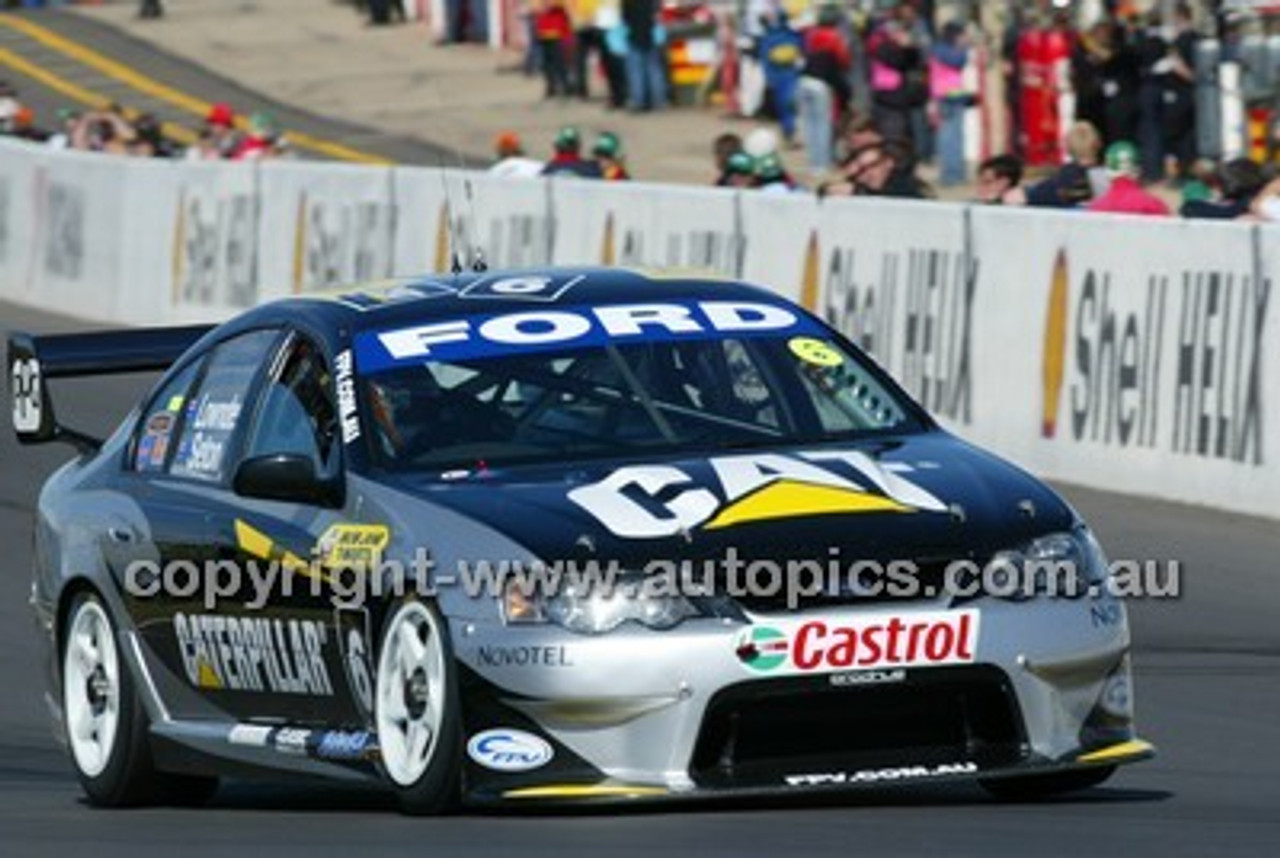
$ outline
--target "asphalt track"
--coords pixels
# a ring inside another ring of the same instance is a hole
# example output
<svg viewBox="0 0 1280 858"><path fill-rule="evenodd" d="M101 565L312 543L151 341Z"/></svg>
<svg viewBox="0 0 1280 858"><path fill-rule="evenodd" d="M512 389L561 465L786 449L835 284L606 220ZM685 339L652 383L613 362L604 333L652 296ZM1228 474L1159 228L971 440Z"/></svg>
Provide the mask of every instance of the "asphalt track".
<svg viewBox="0 0 1280 858"><path fill-rule="evenodd" d="M27 603L33 506L43 477L69 456L67 448L19 449L6 426L0 428L0 804L0 855L81 854L102 858L173 851L183 854L351 855L620 856L735 855L1140 855L1280 855L1280 526L1271 521L1063 486L1062 490L1095 525L1113 557L1177 559L1182 563L1182 598L1131 603L1138 712L1143 734L1160 747L1158 759L1122 770L1106 785L1071 797L1031 804L999 804L970 787L900 788L835 800L633 808L610 812L474 814L427 820L404 818L376 791L293 784L228 783L205 809L102 811L84 805L68 763L49 735L31 615ZM144 378L63 382L54 395L65 422L106 431L148 383ZM71 330L82 324L0 303L0 329Z"/></svg>

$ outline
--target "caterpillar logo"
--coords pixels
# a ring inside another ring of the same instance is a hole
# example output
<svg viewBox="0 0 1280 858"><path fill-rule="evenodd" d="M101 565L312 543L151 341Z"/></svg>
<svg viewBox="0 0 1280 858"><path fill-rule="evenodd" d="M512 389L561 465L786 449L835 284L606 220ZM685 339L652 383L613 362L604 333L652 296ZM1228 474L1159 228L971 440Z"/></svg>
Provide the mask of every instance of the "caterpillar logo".
<svg viewBox="0 0 1280 858"><path fill-rule="evenodd" d="M701 479L675 465L639 465L619 468L600 481L573 489L567 497L618 536L637 539L670 537L700 527L710 531L763 521L835 514L946 512L946 505L931 493L858 451L817 451L798 455L766 454L718 457L708 460L713 480Z"/></svg>
<svg viewBox="0 0 1280 858"><path fill-rule="evenodd" d="M322 622L296 619L288 620L218 615L189 615L178 613L172 619L180 656L188 679L194 686L205 689L331 696L333 692L324 654L328 641L327 629Z"/></svg>

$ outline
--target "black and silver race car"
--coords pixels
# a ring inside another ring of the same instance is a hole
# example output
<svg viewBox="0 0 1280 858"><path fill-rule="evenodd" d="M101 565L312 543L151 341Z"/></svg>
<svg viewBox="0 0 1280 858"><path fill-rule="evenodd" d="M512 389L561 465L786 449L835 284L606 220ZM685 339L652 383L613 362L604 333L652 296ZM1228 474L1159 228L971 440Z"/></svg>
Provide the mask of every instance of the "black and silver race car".
<svg viewBox="0 0 1280 858"><path fill-rule="evenodd" d="M52 706L89 800L102 805L204 798L224 775L287 773L385 781L409 812L435 812L454 805L797 792L974 778L997 795L1029 796L1089 786L1153 751L1133 731L1127 615L1108 587L1108 563L1084 521L1042 482L946 433L858 348L796 305L750 285L624 271L551 269L430 276L268 304L221 325L10 337L14 427L23 443L70 441L79 453L46 482L39 501L32 600L48 645ZM160 381L105 442L57 423L48 385L60 377L163 369Z"/></svg>

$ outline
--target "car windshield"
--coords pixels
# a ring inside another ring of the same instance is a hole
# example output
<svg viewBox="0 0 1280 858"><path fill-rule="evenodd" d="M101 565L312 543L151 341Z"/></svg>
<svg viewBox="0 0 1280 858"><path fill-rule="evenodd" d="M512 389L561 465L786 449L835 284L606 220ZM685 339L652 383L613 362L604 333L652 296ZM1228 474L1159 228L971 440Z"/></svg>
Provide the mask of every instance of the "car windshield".
<svg viewBox="0 0 1280 858"><path fill-rule="evenodd" d="M368 428L372 458L379 467L395 471L439 471L569 461L585 458L696 452L848 439L918 428L911 407L879 382L863 358L816 331L817 336L725 336L595 345L515 354L503 353L449 360L408 360L358 373L363 425Z"/></svg>

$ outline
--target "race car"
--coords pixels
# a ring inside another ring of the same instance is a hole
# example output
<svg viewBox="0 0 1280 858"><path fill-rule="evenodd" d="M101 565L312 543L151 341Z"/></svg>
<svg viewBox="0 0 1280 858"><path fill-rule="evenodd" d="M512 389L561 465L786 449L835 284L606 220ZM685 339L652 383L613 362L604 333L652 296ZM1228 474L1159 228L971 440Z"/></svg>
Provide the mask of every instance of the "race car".
<svg viewBox="0 0 1280 858"><path fill-rule="evenodd" d="M385 782L408 813L435 813L457 806L783 794L974 779L997 796L1020 798L1091 786L1154 750L1134 732L1126 610L1109 585L1108 560L1081 516L1042 482L940 428L870 357L819 319L771 291L736 282L612 269L546 269L438 274L265 304L221 325L10 336L14 428L22 443L71 442L78 455L49 478L38 499L32 601L48 652L51 709L89 801L103 806L205 800L222 777L280 773ZM163 370L163 375L105 442L57 421L49 384L62 377Z"/></svg>

